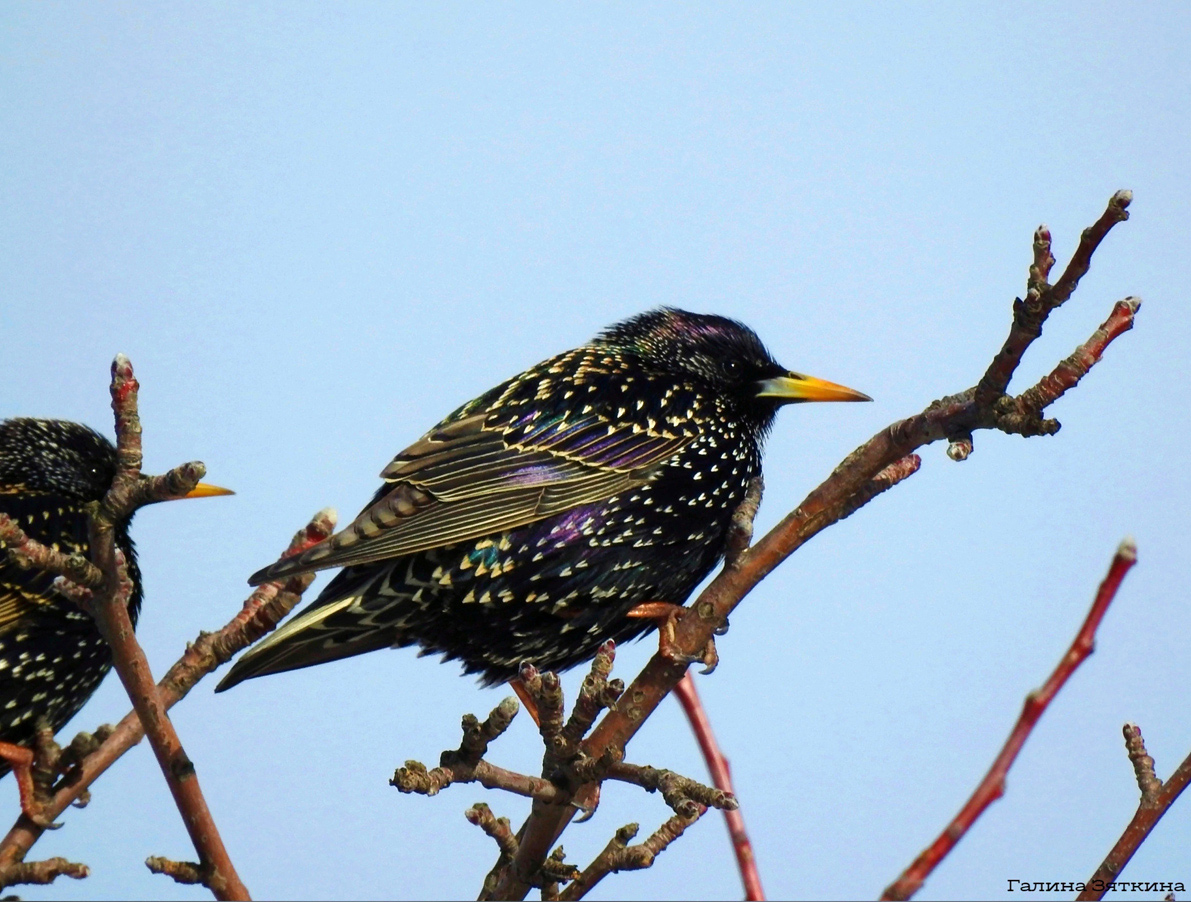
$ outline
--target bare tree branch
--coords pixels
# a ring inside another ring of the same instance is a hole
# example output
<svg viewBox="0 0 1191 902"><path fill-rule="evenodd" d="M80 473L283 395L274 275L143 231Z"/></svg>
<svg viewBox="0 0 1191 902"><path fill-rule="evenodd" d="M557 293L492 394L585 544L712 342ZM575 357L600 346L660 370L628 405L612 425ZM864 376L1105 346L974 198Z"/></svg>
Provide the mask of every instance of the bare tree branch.
<svg viewBox="0 0 1191 902"><path fill-rule="evenodd" d="M24 884L51 884L61 875L75 879L83 879L91 875L87 865L71 862L61 856L36 862L19 862L10 867L5 876L5 886Z"/></svg>
<svg viewBox="0 0 1191 902"><path fill-rule="evenodd" d="M883 893L882 900L907 900L915 894L929 875L962 838L989 805L1004 795L1007 774L1034 727L1050 703L1078 667L1093 652L1095 634L1125 575L1136 562L1136 546L1127 538L1119 547L1089 612L1070 647L1043 686L1027 696L1020 716L994 763L965 805L942 833Z"/></svg>
<svg viewBox="0 0 1191 902"><path fill-rule="evenodd" d="M670 771L623 762L623 753L610 750L595 758L584 752L582 739L601 709L616 704L622 690L618 680L609 679L615 656L615 644L610 639L599 648L568 720L564 723L565 704L557 673L539 673L532 667L523 665L519 678L528 708L538 712L545 751L541 778L509 771L484 761L490 742L505 731L520 708L514 698L505 698L482 723L470 713L462 718L463 737L459 749L443 751L438 768L430 769L413 759L397 770L390 783L401 791L432 796L453 783L477 782L488 788L500 789L533 799L534 805L569 809L582 803L574 791L583 786L593 809L600 784L607 779L633 784L649 792L659 792L676 815L644 844L622 850L623 854L598 860L589 876L592 886L609 870L644 868L710 806L734 811L738 806L734 795ZM486 804L476 804L465 813L468 820L480 827L499 844L499 859L484 881L480 899L494 898L501 871L519 855L523 836L513 834L507 818L497 818ZM579 879L579 870L564 862L560 846L529 875L528 884L542 888L544 898L575 898L570 887L560 894L559 884Z"/></svg>
<svg viewBox="0 0 1191 902"><path fill-rule="evenodd" d="M921 462L912 452L938 440L953 443L955 460L969 455L973 432L985 428L1026 436L1055 434L1060 423L1041 417L1046 407L1072 386L1100 359L1106 346L1131 326L1140 301L1132 297L1117 304L1105 325L1039 385L1016 398L1003 393L1026 350L1038 336L1047 314L1067 299L1089 267L1092 254L1114 224L1125 219L1130 192L1116 192L1103 215L1084 235L1064 274L1053 288L1045 284L1052 262L1045 228L1035 234L1034 259L1026 301L1016 301L1009 338L976 387L938 400L916 415L889 425L845 458L832 474L757 544L735 556L734 566L726 566L690 607L694 615L681 618L675 626L672 652L691 655L701 652L737 605L765 576L815 534L846 516L916 471ZM582 745L592 759L623 748L650 714L681 679L687 667L661 654L655 655ZM499 874L493 897L504 899L523 899L545 855L574 815L573 809L535 802L529 818L521 830L518 852L510 864L495 869ZM590 806L589 789L580 787L573 804ZM1067 366L1074 358L1080 365Z"/></svg>
<svg viewBox="0 0 1191 902"><path fill-rule="evenodd" d="M760 545L739 555L735 567L726 567L690 608L695 613L677 621L675 647L688 655L705 648L750 588L777 565L755 556L757 549L775 538L788 543L790 553L821 530L854 512L874 497L916 472L921 463L917 455L910 455L886 468L831 510L797 521L795 526L786 528L786 520L769 533ZM623 755L624 746L686 672L687 666L659 653L655 655L582 745L587 755L596 760L611 752ZM598 795L595 787L581 787L575 794L570 807L535 803L529 819L519 833L521 840L517 856L510 866L502 869L494 898L523 898L540 861L577 810L591 810Z"/></svg>
<svg viewBox="0 0 1191 902"><path fill-rule="evenodd" d="M1191 755L1188 755L1164 784L1155 776L1153 760L1146 751L1139 727L1127 723L1123 729L1128 754L1133 764L1141 793L1141 800L1135 815L1109 854L1086 883L1086 889L1077 896L1077 900L1100 900L1161 818L1191 782Z"/></svg>
<svg viewBox="0 0 1191 902"><path fill-rule="evenodd" d="M1083 232L1077 249L1058 283L1052 287L1046 282L1055 260L1051 253L1051 234L1044 225L1039 227L1034 236L1034 259L1029 271L1027 298L1015 300L1013 324L1002 350L998 353L977 386L976 399L980 404L988 404L1005 391L1026 350L1041 333L1043 324L1051 312L1067 300L1089 268L1093 254L1112 227L1128 219L1127 208L1132 200L1132 192L1123 189L1112 196L1105 211L1097 222Z"/></svg>
<svg viewBox="0 0 1191 902"><path fill-rule="evenodd" d="M677 813L668 820L644 842L636 845L627 844L638 832L638 824L629 824L617 831L614 837L600 854L559 896L564 900L580 900L609 873L647 868L651 866L658 855L663 851L705 812L704 806L696 806L685 813Z"/></svg>
<svg viewBox="0 0 1191 902"><path fill-rule="evenodd" d="M170 877L177 883L188 885L200 884L208 885L211 878L210 870L197 863L185 861L177 861L159 856L149 856L144 863L152 873L165 875Z"/></svg>
<svg viewBox="0 0 1191 902"><path fill-rule="evenodd" d="M111 647L115 669L146 732L182 819L203 866L210 871L209 887L218 899L248 900L248 891L238 876L203 795L195 769L158 697L148 661L135 637L127 606L132 587L122 554L115 542L114 531L136 508L150 501L183 496L197 485L206 469L201 463L189 463L161 477L146 480L141 474L141 427L137 404L139 387L128 359L118 354L112 366L111 396L116 425L117 471L112 486L89 520L90 557L104 575L104 588L97 592L90 605L97 626Z"/></svg>

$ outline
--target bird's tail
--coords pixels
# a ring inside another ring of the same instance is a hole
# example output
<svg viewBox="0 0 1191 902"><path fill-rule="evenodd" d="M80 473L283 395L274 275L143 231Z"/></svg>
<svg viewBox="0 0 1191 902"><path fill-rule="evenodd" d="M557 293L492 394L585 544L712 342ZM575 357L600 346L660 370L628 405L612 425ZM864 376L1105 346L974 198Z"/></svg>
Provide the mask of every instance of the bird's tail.
<svg viewBox="0 0 1191 902"><path fill-rule="evenodd" d="M242 656L216 687L215 692L222 692L250 678L292 670L353 656L393 645L396 637L391 630L378 629L376 624L352 608L361 600L358 593L325 601L321 597Z"/></svg>

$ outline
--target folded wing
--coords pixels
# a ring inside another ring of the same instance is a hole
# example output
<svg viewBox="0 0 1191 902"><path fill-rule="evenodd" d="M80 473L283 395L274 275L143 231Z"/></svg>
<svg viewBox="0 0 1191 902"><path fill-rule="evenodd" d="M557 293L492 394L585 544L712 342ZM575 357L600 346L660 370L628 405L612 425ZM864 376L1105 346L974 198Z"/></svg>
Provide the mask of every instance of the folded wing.
<svg viewBox="0 0 1191 902"><path fill-rule="evenodd" d="M581 505L603 500L649 481L656 466L679 452L694 436L615 421L590 408L549 417L529 416L519 419L505 411L489 408L447 421L399 454L380 475L387 481L369 506L344 530L298 556L284 559L252 575L251 585L306 571L363 564L469 540L525 525Z"/></svg>

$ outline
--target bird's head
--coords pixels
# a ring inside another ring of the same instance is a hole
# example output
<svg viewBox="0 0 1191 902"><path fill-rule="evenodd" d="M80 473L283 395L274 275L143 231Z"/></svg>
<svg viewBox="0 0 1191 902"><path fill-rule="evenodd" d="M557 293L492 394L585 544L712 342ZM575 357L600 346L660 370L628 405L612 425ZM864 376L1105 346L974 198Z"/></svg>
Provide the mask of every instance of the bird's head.
<svg viewBox="0 0 1191 902"><path fill-rule="evenodd" d="M15 418L0 421L0 493L52 494L83 504L100 501L111 486L117 470L116 449L108 439L87 426L70 421L32 418ZM200 482L192 491L183 497L189 498L233 494L230 490Z"/></svg>
<svg viewBox="0 0 1191 902"><path fill-rule="evenodd" d="M116 471L116 450L110 441L87 426L69 421L26 418L15 418L0 422L0 492L56 494L81 503L99 501L111 485Z"/></svg>
<svg viewBox="0 0 1191 902"><path fill-rule="evenodd" d="M599 342L632 352L658 371L703 385L717 393L734 397L744 408L753 410L763 417L771 417L780 405L812 401L872 401L869 396L844 386L788 370L775 361L756 334L742 323L716 315L692 313L674 308L658 308L638 315L609 328L598 337Z"/></svg>

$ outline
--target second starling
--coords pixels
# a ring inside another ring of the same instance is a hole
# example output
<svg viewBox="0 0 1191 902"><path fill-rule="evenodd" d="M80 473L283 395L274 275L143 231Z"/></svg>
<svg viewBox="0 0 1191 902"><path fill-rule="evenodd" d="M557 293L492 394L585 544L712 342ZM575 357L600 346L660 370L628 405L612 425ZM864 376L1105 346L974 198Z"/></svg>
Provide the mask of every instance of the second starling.
<svg viewBox="0 0 1191 902"><path fill-rule="evenodd" d="M91 617L55 589L53 576L37 569L25 569L9 559L0 540L0 775L32 757L28 752L41 725L56 733L83 707L112 665L111 651ZM89 554L87 506L102 499L112 484L117 465L116 450L109 440L85 425L61 420L17 418L0 422L0 509L29 537L64 554ZM115 543L123 551L132 587L127 609L134 627L137 622L143 596L140 574L127 520L115 528ZM200 483L186 498L230 493L226 490Z"/></svg>
<svg viewBox="0 0 1191 902"><path fill-rule="evenodd" d="M424 651L459 659L487 685L513 679L523 661L553 671L587 662L606 639L629 640L652 626L629 613L649 601L679 606L722 557L731 517L761 469L762 446L779 406L793 402L871 400L852 389L789 371L775 362L752 330L730 319L666 308L648 312L611 327L589 343L544 361L459 408L394 459L380 474L385 483L354 522L316 547L266 568L251 577L251 584L323 568L344 567L314 602L241 657L217 689L223 690L251 677L322 663L382 648L418 644Z"/></svg>

